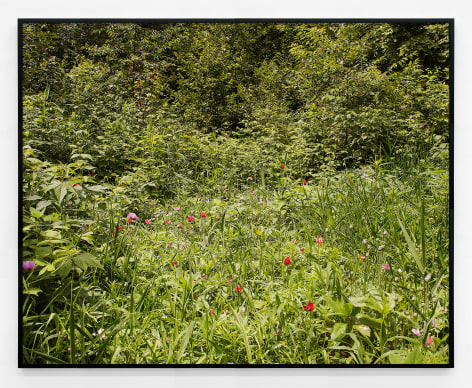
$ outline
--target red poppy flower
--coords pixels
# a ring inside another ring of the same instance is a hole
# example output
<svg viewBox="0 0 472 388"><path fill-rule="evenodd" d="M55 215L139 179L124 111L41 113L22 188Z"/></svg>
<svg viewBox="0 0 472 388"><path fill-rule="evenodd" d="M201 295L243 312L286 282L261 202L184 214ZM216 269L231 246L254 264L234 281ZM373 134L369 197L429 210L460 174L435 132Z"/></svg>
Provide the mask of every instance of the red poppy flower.
<svg viewBox="0 0 472 388"><path fill-rule="evenodd" d="M206 217L206 213L204 212L202 212L201 215L201 217Z"/></svg>
<svg viewBox="0 0 472 388"><path fill-rule="evenodd" d="M128 218L127 222L130 223L134 222L132 221L134 220L130 217L131 218Z"/></svg>
<svg viewBox="0 0 472 388"><path fill-rule="evenodd" d="M314 306L312 302L309 302L306 307L303 307L303 309L308 311L312 311L314 310Z"/></svg>
<svg viewBox="0 0 472 388"><path fill-rule="evenodd" d="M243 287L239 285L238 285L236 289L236 290L238 293L241 292L241 291Z"/></svg>
<svg viewBox="0 0 472 388"><path fill-rule="evenodd" d="M188 216L188 221L191 222L193 221L194 217L192 216Z"/></svg>
<svg viewBox="0 0 472 388"><path fill-rule="evenodd" d="M290 263L291 262L290 257L286 257L284 261L284 264L288 266Z"/></svg>
<svg viewBox="0 0 472 388"><path fill-rule="evenodd" d="M280 168L281 166L281 169L284 169L285 165L283 164L281 164Z"/></svg>

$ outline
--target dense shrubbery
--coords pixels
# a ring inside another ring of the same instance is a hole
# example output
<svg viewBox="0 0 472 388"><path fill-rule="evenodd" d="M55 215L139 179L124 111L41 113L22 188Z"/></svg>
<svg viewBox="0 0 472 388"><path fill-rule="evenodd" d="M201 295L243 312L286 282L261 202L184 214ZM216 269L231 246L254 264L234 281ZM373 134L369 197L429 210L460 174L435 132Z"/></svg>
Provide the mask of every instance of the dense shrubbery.
<svg viewBox="0 0 472 388"><path fill-rule="evenodd" d="M448 52L448 25L332 24L78 24L26 24L23 31L23 262L23 321L24 363L443 363L448 361Z"/></svg>

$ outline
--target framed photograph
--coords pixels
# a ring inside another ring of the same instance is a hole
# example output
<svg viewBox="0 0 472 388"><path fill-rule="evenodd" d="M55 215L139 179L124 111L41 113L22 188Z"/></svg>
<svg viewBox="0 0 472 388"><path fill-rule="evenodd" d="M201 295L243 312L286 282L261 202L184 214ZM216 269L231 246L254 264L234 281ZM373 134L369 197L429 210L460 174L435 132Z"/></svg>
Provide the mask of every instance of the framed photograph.
<svg viewBox="0 0 472 388"><path fill-rule="evenodd" d="M20 185L18 285L19 342L18 363L20 367L320 367L326 368L453 367L452 233L453 187L453 19L291 20L93 20L22 19L18 20Z"/></svg>

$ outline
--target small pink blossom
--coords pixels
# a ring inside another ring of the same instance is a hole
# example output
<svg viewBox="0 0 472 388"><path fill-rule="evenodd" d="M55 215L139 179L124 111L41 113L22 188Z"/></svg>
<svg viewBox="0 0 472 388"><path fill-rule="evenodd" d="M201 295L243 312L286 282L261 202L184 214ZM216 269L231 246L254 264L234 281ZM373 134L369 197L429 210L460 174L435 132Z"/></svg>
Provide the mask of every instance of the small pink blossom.
<svg viewBox="0 0 472 388"><path fill-rule="evenodd" d="M176 210L178 212L182 209L180 207L176 207L175 211Z"/></svg>
<svg viewBox="0 0 472 388"><path fill-rule="evenodd" d="M390 269L390 267L388 263L388 261L385 266L381 266L381 270L386 270Z"/></svg>
<svg viewBox="0 0 472 388"><path fill-rule="evenodd" d="M150 219L146 219L145 222L148 226L151 222L151 220Z"/></svg>
<svg viewBox="0 0 472 388"><path fill-rule="evenodd" d="M194 217L192 216L188 216L188 221L191 222L193 221Z"/></svg>
<svg viewBox="0 0 472 388"><path fill-rule="evenodd" d="M433 339L430 335L427 340L425 345L428 346L429 346L433 343Z"/></svg>
<svg viewBox="0 0 472 388"><path fill-rule="evenodd" d="M209 314L212 314L214 311L212 307L209 311Z"/></svg>
<svg viewBox="0 0 472 388"><path fill-rule="evenodd" d="M418 327L417 329L412 329L412 331L416 336L420 336L421 335L421 331Z"/></svg>
<svg viewBox="0 0 472 388"><path fill-rule="evenodd" d="M230 277L229 282L232 283L233 281L232 277Z"/></svg>
<svg viewBox="0 0 472 388"><path fill-rule="evenodd" d="M317 238L316 237L316 241L318 244L322 244L323 242L323 238L321 237Z"/></svg>

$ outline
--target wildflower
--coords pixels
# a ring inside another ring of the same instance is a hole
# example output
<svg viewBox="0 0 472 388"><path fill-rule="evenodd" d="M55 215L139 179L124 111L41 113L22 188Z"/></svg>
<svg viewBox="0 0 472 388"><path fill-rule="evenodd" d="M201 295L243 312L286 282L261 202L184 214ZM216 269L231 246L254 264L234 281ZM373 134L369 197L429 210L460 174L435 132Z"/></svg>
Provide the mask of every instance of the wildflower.
<svg viewBox="0 0 472 388"><path fill-rule="evenodd" d="M358 329L365 334L371 333L370 332L370 328L366 326L360 326Z"/></svg>
<svg viewBox="0 0 472 388"><path fill-rule="evenodd" d="M240 197L240 201L241 199L243 202L244 198L245 197Z"/></svg>
<svg viewBox="0 0 472 388"><path fill-rule="evenodd" d="M256 190L255 190L251 193L256 194Z"/></svg>
<svg viewBox="0 0 472 388"><path fill-rule="evenodd" d="M166 224L171 224L171 221L167 220L166 221L165 220Z"/></svg>
<svg viewBox="0 0 472 388"><path fill-rule="evenodd" d="M225 310L224 314L225 312L225 314L229 314L229 310Z"/></svg>
<svg viewBox="0 0 472 388"><path fill-rule="evenodd" d="M202 218L206 217L206 213L204 212L202 212L201 215Z"/></svg>
<svg viewBox="0 0 472 388"><path fill-rule="evenodd" d="M307 184L307 183L305 179L303 181L304 186L305 185Z"/></svg>
<svg viewBox="0 0 472 388"><path fill-rule="evenodd" d="M353 229L353 225L351 223L349 226L350 229Z"/></svg>
<svg viewBox="0 0 472 388"><path fill-rule="evenodd" d="M427 274L424 280L426 281L424 282L429 282L431 279L431 274Z"/></svg>
<svg viewBox="0 0 472 388"><path fill-rule="evenodd" d="M191 224L190 229L193 229L193 226Z"/></svg>
<svg viewBox="0 0 472 388"><path fill-rule="evenodd" d="M281 166L281 169L284 169L285 165L283 164L281 164L280 168Z"/></svg>
<svg viewBox="0 0 472 388"><path fill-rule="evenodd" d="M176 227L181 228L182 228L182 225L180 224Z"/></svg>
<svg viewBox="0 0 472 388"><path fill-rule="evenodd" d="M176 207L175 211L176 210L178 212L180 212L181 208L180 207Z"/></svg>
<svg viewBox="0 0 472 388"><path fill-rule="evenodd" d="M225 186L224 185L223 190L228 190L227 186Z"/></svg>
<svg viewBox="0 0 472 388"><path fill-rule="evenodd" d="M378 247L378 250L383 250L385 247L385 245L382 245Z"/></svg>
<svg viewBox="0 0 472 388"><path fill-rule="evenodd" d="M232 283L233 281L232 277L230 277L229 282Z"/></svg>
<svg viewBox="0 0 472 388"><path fill-rule="evenodd" d="M202 228L201 229L200 227L199 232L202 232Z"/></svg>
<svg viewBox="0 0 472 388"><path fill-rule="evenodd" d="M290 261L290 256L289 256L285 258L284 263L284 264L288 266L290 264L291 260Z"/></svg>
<svg viewBox="0 0 472 388"><path fill-rule="evenodd" d="M400 274L402 272L401 268L399 268L398 271Z"/></svg>
<svg viewBox="0 0 472 388"><path fill-rule="evenodd" d="M146 219L145 222L148 226L151 222L151 220L150 219Z"/></svg>
<svg viewBox="0 0 472 388"><path fill-rule="evenodd" d="M121 226L117 228L120 230L124 230L124 226Z"/></svg>
<svg viewBox="0 0 472 388"><path fill-rule="evenodd" d="M363 244L367 244L367 240L365 238L363 241Z"/></svg>
<svg viewBox="0 0 472 388"><path fill-rule="evenodd" d="M195 297L199 297L199 294L197 293L196 292Z"/></svg>
<svg viewBox="0 0 472 388"><path fill-rule="evenodd" d="M319 244L322 244L323 242L323 238L319 237L321 238L316 238L316 242Z"/></svg>
<svg viewBox="0 0 472 388"><path fill-rule="evenodd" d="M191 222L193 221L194 217L192 216L188 216L188 221Z"/></svg>
<svg viewBox="0 0 472 388"><path fill-rule="evenodd" d="M239 285L236 287L236 290L238 293L241 292L241 291L243 287Z"/></svg>
<svg viewBox="0 0 472 388"><path fill-rule="evenodd" d="M209 314L212 314L214 311L212 308L209 310Z"/></svg>
<svg viewBox="0 0 472 388"><path fill-rule="evenodd" d="M381 266L381 270L386 270L390 269L388 262L387 262L385 266Z"/></svg>
<svg viewBox="0 0 472 388"><path fill-rule="evenodd" d="M438 327L437 326L437 325L433 320L431 323L431 327L434 328Z"/></svg>
<svg viewBox="0 0 472 388"><path fill-rule="evenodd" d="M326 182L324 178L320 178L321 182L324 184L326 184Z"/></svg>
<svg viewBox="0 0 472 388"><path fill-rule="evenodd" d="M260 205L263 205L264 203L264 201L260 201Z"/></svg>
<svg viewBox="0 0 472 388"><path fill-rule="evenodd" d="M412 329L412 331L416 336L420 336L421 335L421 331L418 327L417 329Z"/></svg>
<svg viewBox="0 0 472 388"><path fill-rule="evenodd" d="M128 220L129 218L134 219L139 219L135 213L129 213L127 216Z"/></svg>
<svg viewBox="0 0 472 388"><path fill-rule="evenodd" d="M134 222L132 221L134 220L130 217L131 218L128 218L127 222L130 223Z"/></svg>
<svg viewBox="0 0 472 388"><path fill-rule="evenodd" d="M99 338L104 339L106 338L105 334L102 335L101 334L105 331L103 330L105 329L101 328L96 332L98 333L94 333L91 335L96 336L98 335L99 336L101 335L101 337Z"/></svg>
<svg viewBox="0 0 472 388"><path fill-rule="evenodd" d="M169 343L171 340L171 338L167 336L166 338Z"/></svg>
<svg viewBox="0 0 472 388"><path fill-rule="evenodd" d="M248 178L249 181L253 181L253 178L251 177Z"/></svg>
<svg viewBox="0 0 472 388"><path fill-rule="evenodd" d="M34 269L35 265L36 264L32 261L23 261L23 263L22 265L24 270L26 271L30 271Z"/></svg>
<svg viewBox="0 0 472 388"><path fill-rule="evenodd" d="M396 276L394 280L397 281L400 279L397 277Z"/></svg>
<svg viewBox="0 0 472 388"><path fill-rule="evenodd" d="M327 227L325 230L326 234L329 230Z"/></svg>
<svg viewBox="0 0 472 388"><path fill-rule="evenodd" d="M367 258L362 254L358 254L358 258L361 259L361 260Z"/></svg>
<svg viewBox="0 0 472 388"><path fill-rule="evenodd" d="M304 310L308 311L312 311L314 310L314 306L312 302L309 302L306 307L303 307Z"/></svg>
<svg viewBox="0 0 472 388"><path fill-rule="evenodd" d="M194 197L199 198L199 195L198 194Z"/></svg>
<svg viewBox="0 0 472 388"><path fill-rule="evenodd" d="M300 251L303 252L304 252L304 248L300 248Z"/></svg>
<svg viewBox="0 0 472 388"><path fill-rule="evenodd" d="M72 204L72 201L68 201L67 205L68 207L72 206L73 202Z"/></svg>
<svg viewBox="0 0 472 388"><path fill-rule="evenodd" d="M178 262L176 259L172 264L175 266L179 263Z"/></svg>
<svg viewBox="0 0 472 388"><path fill-rule="evenodd" d="M427 340L425 345L428 346L429 346L433 343L433 339L430 335Z"/></svg>

